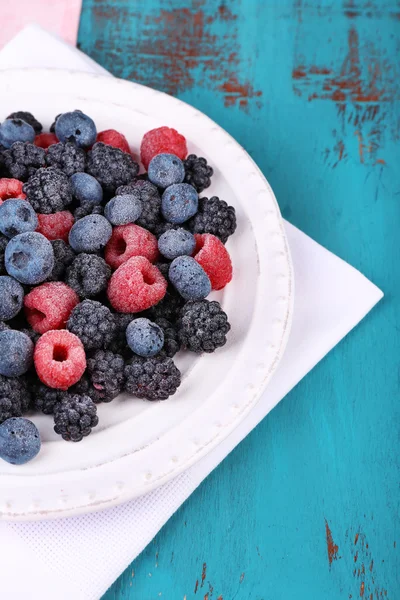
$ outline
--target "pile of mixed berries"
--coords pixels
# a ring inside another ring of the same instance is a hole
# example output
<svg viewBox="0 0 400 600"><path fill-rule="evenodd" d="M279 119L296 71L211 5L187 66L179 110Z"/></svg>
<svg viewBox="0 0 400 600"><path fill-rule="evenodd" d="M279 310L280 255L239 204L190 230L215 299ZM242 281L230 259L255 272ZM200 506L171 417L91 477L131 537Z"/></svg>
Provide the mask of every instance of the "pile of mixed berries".
<svg viewBox="0 0 400 600"><path fill-rule="evenodd" d="M29 111L12 113L0 126L0 457L16 465L29 461L40 451L40 434L33 423L21 415L31 410L53 415L55 432L68 441L81 441L98 424L97 403L111 401L123 391L147 400L164 400L176 392L182 377L172 358L180 349L209 354L225 344L230 325L219 303L205 299L212 290L221 290L232 278L232 263L225 244L236 228L235 209L217 197L198 197L210 185L213 171L204 158L187 153L186 139L174 129L161 127L144 134L140 149L142 174L125 137L114 129L98 133L92 119L79 110L57 115L49 133L42 133L42 126Z"/></svg>

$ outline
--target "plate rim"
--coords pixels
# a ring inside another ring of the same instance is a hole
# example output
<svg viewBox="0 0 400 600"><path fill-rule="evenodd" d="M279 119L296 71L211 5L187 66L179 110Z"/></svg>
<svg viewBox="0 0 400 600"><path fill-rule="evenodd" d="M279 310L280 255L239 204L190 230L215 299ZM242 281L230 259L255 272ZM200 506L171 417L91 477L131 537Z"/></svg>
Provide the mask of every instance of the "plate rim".
<svg viewBox="0 0 400 600"><path fill-rule="evenodd" d="M56 77L108 82L125 88L128 95L135 89L141 89L145 93L163 97L165 102L172 103L186 111L190 110L194 116L207 122L210 127L226 140L226 144L233 148L243 156L265 188L272 203L279 228L280 242L283 243L286 274L288 286L285 317L280 328L280 338L274 356L274 360L265 373L262 382L254 392L245 407L229 425L225 425L210 443L200 448L194 449L189 459L176 465L166 473L143 484L141 490L124 487L117 495L114 494L104 501L97 501L88 497L88 502L73 506L59 506L51 510L42 510L33 502L25 512L14 512L12 506L6 507L0 505L0 519L12 521L50 519L70 516L97 511L112 507L145 494L163 485L189 468L223 441L242 421L259 400L276 370L285 350L289 336L293 315L294 293L294 281L292 260L282 218L276 198L269 183L255 162L241 145L227 132L202 112L183 101L138 83L112 77L102 74L90 73L68 69L38 68L21 68L17 69L5 69L0 72L0 83L9 78L29 76L37 78ZM0 476L0 481L5 478L15 478L16 475ZM120 456L110 462L120 460ZM91 468L97 469L99 465ZM94 98L89 95L89 100ZM82 95L76 92L77 96Z"/></svg>

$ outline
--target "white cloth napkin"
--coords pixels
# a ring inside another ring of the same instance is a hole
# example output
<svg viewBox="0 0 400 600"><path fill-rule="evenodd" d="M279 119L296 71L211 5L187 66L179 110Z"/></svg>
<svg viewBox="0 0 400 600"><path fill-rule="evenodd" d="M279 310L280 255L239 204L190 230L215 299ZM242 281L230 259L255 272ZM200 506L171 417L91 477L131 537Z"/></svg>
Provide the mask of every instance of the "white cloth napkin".
<svg viewBox="0 0 400 600"><path fill-rule="evenodd" d="M0 577L2 598L14 600L71 600L97 600L129 564L147 545L163 525L204 479L265 416L272 401L275 405L360 321L383 296L382 292L359 272L312 240L289 223L285 224L294 264L295 282L295 301L293 325L287 349L278 370L257 406L231 435L204 459L169 483L145 496L118 507L94 514L46 522L24 523L0 523ZM0 68L47 66L67 68L84 71L107 73L86 56L40 28L31 26L19 34L0 54Z"/></svg>

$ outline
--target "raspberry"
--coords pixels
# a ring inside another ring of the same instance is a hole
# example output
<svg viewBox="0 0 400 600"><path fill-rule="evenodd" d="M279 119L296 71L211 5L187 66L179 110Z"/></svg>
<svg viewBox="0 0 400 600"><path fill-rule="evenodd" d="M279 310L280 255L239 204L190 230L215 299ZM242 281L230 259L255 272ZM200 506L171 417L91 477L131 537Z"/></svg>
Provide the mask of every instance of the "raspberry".
<svg viewBox="0 0 400 600"><path fill-rule="evenodd" d="M72 193L69 179L64 172L52 167L50 168L41 168L35 173L23 187L23 190L26 194L28 199L35 211L39 213L48 214L63 211L66 206L72 202Z"/></svg>
<svg viewBox="0 0 400 600"><path fill-rule="evenodd" d="M118 149L100 142L96 142L91 150L88 154L87 168L87 172L98 180L105 191L112 194L118 186L126 185L134 179L139 170L139 166L133 159L131 155Z"/></svg>
<svg viewBox="0 0 400 600"><path fill-rule="evenodd" d="M210 233L218 237L225 244L229 236L235 232L236 228L236 218L235 209L224 201L215 196L210 198L199 198L198 213L188 222L188 229L194 233Z"/></svg>
<svg viewBox="0 0 400 600"><path fill-rule="evenodd" d="M52 144L57 144L59 140L58 139L54 133L41 133L35 137L34 144L39 147L45 149L49 148Z"/></svg>
<svg viewBox="0 0 400 600"><path fill-rule="evenodd" d="M97 301L89 300L85 300L74 308L67 323L67 329L79 337L87 351L105 348L113 339L116 327L115 323L114 316L108 308Z"/></svg>
<svg viewBox="0 0 400 600"><path fill-rule="evenodd" d="M86 368L86 358L84 348L82 343L77 336L66 330L57 330L53 331L48 331L41 336L36 345L34 353L34 362L37 373L40 380L49 387L65 390L77 382L83 374Z"/></svg>
<svg viewBox="0 0 400 600"><path fill-rule="evenodd" d="M65 397L67 392L57 389L50 388L40 382L35 385L34 384L33 407L34 409L48 415L53 413L55 405L61 401Z"/></svg>
<svg viewBox="0 0 400 600"><path fill-rule="evenodd" d="M124 373L125 363L123 357L119 354L114 353L110 351L98 350L92 357L88 359L87 366L87 371L93 387L97 390L99 399L104 402L109 402L117 396L122 390L124 382Z"/></svg>
<svg viewBox="0 0 400 600"><path fill-rule="evenodd" d="M199 301L188 301L181 310L180 317L178 321L178 331L179 339L183 347L193 352L200 353L204 352L211 353L226 343L226 335L230 329L230 325L227 319L227 315L222 309L219 303L215 301L201 300Z"/></svg>
<svg viewBox="0 0 400 600"><path fill-rule="evenodd" d="M50 276L48 278L49 281L58 281L63 279L65 272L67 268L73 261L76 256L72 249L67 243L62 240L55 240L51 242L53 250L54 256L54 266Z"/></svg>
<svg viewBox="0 0 400 600"><path fill-rule="evenodd" d="M135 355L128 363L125 368L125 390L130 393L139 398L144 398L150 400L165 400L176 392L181 382L181 374L171 358L161 357L143 358Z"/></svg>
<svg viewBox="0 0 400 600"><path fill-rule="evenodd" d="M111 277L111 269L100 256L92 254L80 253L74 260L72 264L68 267L65 279L66 283L82 298L90 298L95 296L106 290L109 278Z"/></svg>
<svg viewBox="0 0 400 600"><path fill-rule="evenodd" d="M66 142L64 143L60 142L50 146L47 151L45 159L48 166L57 168L64 172L69 177L75 173L84 171L86 164L86 154L84 150L72 142Z"/></svg>
<svg viewBox="0 0 400 600"><path fill-rule="evenodd" d="M17 179L3 178L0 181L0 205L6 200L12 198L26 199L26 195L23 191L23 183Z"/></svg>
<svg viewBox="0 0 400 600"><path fill-rule="evenodd" d="M117 131L113 129L109 129L98 133L97 135L96 142L101 142L105 144L119 149L127 153L130 153L130 148L127 140L125 136Z"/></svg>
<svg viewBox="0 0 400 600"><path fill-rule="evenodd" d="M137 256L130 259L118 268L112 276L109 283L108 290L108 297L115 310L126 313L135 313L145 310L158 303L165 295L167 287L167 282L157 268L148 261L145 257Z"/></svg>
<svg viewBox="0 0 400 600"><path fill-rule="evenodd" d="M17 378L0 375L0 424L11 417L20 417L24 412L28 410L31 399L31 396L26 378L22 376Z"/></svg>
<svg viewBox="0 0 400 600"><path fill-rule="evenodd" d="M221 240L212 234L195 234L196 243L196 247L194 255L194 259L201 265L208 276L213 290L219 290L225 287L232 279L232 263L229 254Z"/></svg>
<svg viewBox="0 0 400 600"><path fill-rule="evenodd" d="M10 176L21 181L27 181L31 176L35 174L38 169L45 166L45 151L32 143L19 141L14 143L11 147L3 152L3 158L5 166Z"/></svg>
<svg viewBox="0 0 400 600"><path fill-rule="evenodd" d="M158 247L157 240L154 235L145 229L135 224L129 224L118 226L113 228L112 236L105 248L105 261L115 270L129 259L135 256L142 256L153 262L158 258Z"/></svg>
<svg viewBox="0 0 400 600"><path fill-rule="evenodd" d="M174 129L164 126L147 132L143 137L140 150L141 160L145 168L147 169L150 162L153 157L161 153L174 154L182 160L187 156L187 150L186 139Z"/></svg>
<svg viewBox="0 0 400 600"><path fill-rule="evenodd" d="M98 424L97 409L95 404L89 396L76 394L72 395L68 394L54 407L54 429L57 434L61 435L64 440L69 441L78 442L91 433L92 429Z"/></svg>
<svg viewBox="0 0 400 600"><path fill-rule="evenodd" d="M18 111L10 114L6 119L20 119L32 126L36 134L40 134L43 128L42 124L28 111Z"/></svg>
<svg viewBox="0 0 400 600"><path fill-rule="evenodd" d="M68 319L73 308L79 303L79 299L76 293L72 289L62 282L48 282L34 288L24 299L25 314L28 322L34 330L41 334L53 330L65 328Z"/></svg>
<svg viewBox="0 0 400 600"><path fill-rule="evenodd" d="M71 212L67 211L62 211L50 214L39 214L37 215L39 223L38 227L36 231L42 234L50 241L58 239L61 239L68 243L68 238L69 232L75 220Z"/></svg>
<svg viewBox="0 0 400 600"><path fill-rule="evenodd" d="M213 174L213 169L207 163L206 159L202 157L198 157L193 154L191 154L184 160L185 174L184 182L192 185L197 190L198 194L211 185L211 178Z"/></svg>

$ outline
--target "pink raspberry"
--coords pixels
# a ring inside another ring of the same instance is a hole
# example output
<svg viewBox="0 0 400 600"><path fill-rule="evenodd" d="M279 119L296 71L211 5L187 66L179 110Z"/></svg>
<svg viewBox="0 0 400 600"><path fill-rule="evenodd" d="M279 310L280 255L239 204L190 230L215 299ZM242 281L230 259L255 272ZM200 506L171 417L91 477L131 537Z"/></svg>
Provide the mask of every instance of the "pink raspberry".
<svg viewBox="0 0 400 600"><path fill-rule="evenodd" d="M116 311L124 313L136 313L147 309L161 301L165 295L167 287L167 282L162 275L158 268L151 264L147 258L140 256L130 258L130 259L118 268L111 277L108 287L108 297L112 305Z"/></svg>
<svg viewBox="0 0 400 600"><path fill-rule="evenodd" d="M219 238L211 234L195 234L196 243L196 247L194 255L195 260L200 264L210 279L213 290L219 290L225 287L232 279L232 264L230 256L226 248Z"/></svg>
<svg viewBox="0 0 400 600"><path fill-rule="evenodd" d="M125 136L117 131L113 129L109 129L98 133L97 135L96 142L102 142L105 144L112 146L121 150L125 152L130 153L130 148L127 140Z"/></svg>
<svg viewBox="0 0 400 600"><path fill-rule="evenodd" d="M65 390L76 383L82 376L86 368L86 358L83 344L77 336L66 330L51 330L42 335L36 344L34 352L34 364L39 378L48 387Z"/></svg>
<svg viewBox="0 0 400 600"><path fill-rule="evenodd" d="M23 186L23 182L16 179L4 178L0 178L0 205L6 200L12 198L26 199L26 195L22 191Z"/></svg>
<svg viewBox="0 0 400 600"><path fill-rule="evenodd" d="M36 136L34 140L34 144L39 147L46 149L51 145L58 143L58 139L56 135L52 133L41 133Z"/></svg>
<svg viewBox="0 0 400 600"><path fill-rule="evenodd" d="M163 153L167 153L174 154L183 160L187 154L187 146L185 137L178 133L175 129L164 126L149 131L143 137L140 150L141 160L146 170L152 158L158 154Z"/></svg>
<svg viewBox="0 0 400 600"><path fill-rule="evenodd" d="M113 228L112 236L106 246L104 255L107 263L115 270L129 259L135 256L142 256L146 258L151 262L157 261L158 255L158 245L156 237L149 231L135 224L129 224L118 226Z"/></svg>
<svg viewBox="0 0 400 600"><path fill-rule="evenodd" d="M33 329L38 333L43 334L50 330L63 329L74 307L79 303L79 299L76 293L68 286L61 282L48 282L35 287L24 299L24 308L27 320Z"/></svg>
<svg viewBox="0 0 400 600"><path fill-rule="evenodd" d="M71 212L67 211L62 211L52 214L37 214L39 225L38 223L37 231L43 235L49 240L61 239L68 243L68 236L74 222L74 218Z"/></svg>

